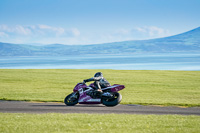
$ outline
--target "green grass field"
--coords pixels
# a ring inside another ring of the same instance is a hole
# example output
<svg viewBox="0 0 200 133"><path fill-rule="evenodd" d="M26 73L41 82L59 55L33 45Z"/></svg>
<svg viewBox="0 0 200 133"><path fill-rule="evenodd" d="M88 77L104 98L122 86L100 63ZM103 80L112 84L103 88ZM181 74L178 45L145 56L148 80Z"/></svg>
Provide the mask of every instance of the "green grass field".
<svg viewBox="0 0 200 133"><path fill-rule="evenodd" d="M200 71L146 71L124 70L84 70L56 69L36 69L30 70L16 69L0 69L0 100L17 100L40 101L57 101L62 102L66 95L72 92L73 88L76 84L76 83L81 82L85 79L92 77L94 73L99 71L103 72L105 78L112 84L122 84L126 86L125 90L120 91L123 97L121 104L131 104L154 105L164 105L187 106L200 106Z"/></svg>
<svg viewBox="0 0 200 133"><path fill-rule="evenodd" d="M53 133L60 132L71 132L78 133L76 132L84 133L89 132L110 133L142 133L200 133L200 127L199 125L200 121L200 116L192 116L170 115L143 115L109 114L51 114L14 114L0 113L0 132L3 133L26 133L24 132L31 133L46 133L55 132Z"/></svg>
<svg viewBox="0 0 200 133"><path fill-rule="evenodd" d="M16 100L39 101L57 101L62 102L66 95L72 92L73 87L84 79L92 77L96 71L101 71L104 73L104 77L112 84L122 84L126 86L126 88L120 92L123 96L122 104L164 105L187 106L200 106L200 71L146 71L112 70L73 70L65 69L61 70L41 69L28 70L18 69L0 69L0 100ZM4 133L41 132L82 132L80 133L89 132L99 132L108 133L113 132L126 133L131 132L144 133L167 133L171 132L180 133L195 133L200 132L200 116L163 115L139 115L117 114L58 114L54 113L40 114L34 114L0 113L0 132Z"/></svg>

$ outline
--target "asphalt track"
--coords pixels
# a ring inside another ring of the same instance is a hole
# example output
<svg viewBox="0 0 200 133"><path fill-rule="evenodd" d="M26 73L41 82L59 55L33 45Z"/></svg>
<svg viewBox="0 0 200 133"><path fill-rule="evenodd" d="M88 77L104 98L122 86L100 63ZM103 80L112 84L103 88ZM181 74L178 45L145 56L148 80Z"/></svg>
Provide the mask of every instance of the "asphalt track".
<svg viewBox="0 0 200 133"><path fill-rule="evenodd" d="M13 101L0 101L0 112L7 113L97 113L106 114L110 113L123 114L155 114L160 115L169 114L188 115L200 115L200 107L191 107L187 108L175 107L168 107L152 106L132 105L118 105L114 107L107 107L101 104L90 105L82 104L78 104L74 106L67 106L63 103L55 103L49 102L45 103L39 102L33 102Z"/></svg>

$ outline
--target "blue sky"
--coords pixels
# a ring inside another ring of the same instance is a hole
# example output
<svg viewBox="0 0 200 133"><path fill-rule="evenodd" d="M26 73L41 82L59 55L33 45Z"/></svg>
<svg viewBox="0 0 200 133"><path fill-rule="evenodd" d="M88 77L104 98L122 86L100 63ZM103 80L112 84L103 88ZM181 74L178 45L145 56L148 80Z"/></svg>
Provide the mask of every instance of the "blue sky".
<svg viewBox="0 0 200 133"><path fill-rule="evenodd" d="M62 43L60 44L93 44L131 40L139 40L157 38L178 34L198 27L200 26L200 0L0 0L0 42L31 44L37 43L44 44Z"/></svg>

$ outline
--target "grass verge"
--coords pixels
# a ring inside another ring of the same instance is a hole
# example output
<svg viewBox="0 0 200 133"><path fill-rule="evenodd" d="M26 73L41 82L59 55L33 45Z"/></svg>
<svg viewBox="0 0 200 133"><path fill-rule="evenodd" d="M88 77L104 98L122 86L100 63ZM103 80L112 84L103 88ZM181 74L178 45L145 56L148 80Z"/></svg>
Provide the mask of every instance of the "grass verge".
<svg viewBox="0 0 200 133"><path fill-rule="evenodd" d="M99 71L103 72L105 78L112 84L122 84L126 86L125 90L120 91L123 97L121 104L137 104L148 105L185 106L189 107L196 106L200 106L200 71L146 71L124 70L91 70L83 69L85 70L61 69L7 69L0 69L0 100L11 100L34 101L42 101L47 102L49 101L62 102L66 95L72 92L73 88L77 83L82 81L93 76L95 72Z"/></svg>
<svg viewBox="0 0 200 133"><path fill-rule="evenodd" d="M116 114L58 114L53 113L45 114L16 114L0 113L0 132L9 133L35 132L33 133L41 132L82 132L80 133L89 132L105 132L103 133L117 132L121 133L123 132L130 133L128 132L147 133L155 132L162 133L167 133L171 132L182 133L195 133L200 132L200 128L199 126L200 120L200 116L191 116L169 115L138 115Z"/></svg>

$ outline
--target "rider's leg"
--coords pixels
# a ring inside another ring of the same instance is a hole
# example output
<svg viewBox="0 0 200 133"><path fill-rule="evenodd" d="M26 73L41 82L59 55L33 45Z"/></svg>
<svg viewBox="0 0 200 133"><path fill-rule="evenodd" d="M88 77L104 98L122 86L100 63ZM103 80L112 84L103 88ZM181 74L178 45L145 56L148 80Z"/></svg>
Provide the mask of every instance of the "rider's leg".
<svg viewBox="0 0 200 133"><path fill-rule="evenodd" d="M100 98L103 92L101 89L100 82L99 81L95 81L94 83L95 87L95 92L94 92L96 96L97 94Z"/></svg>
<svg viewBox="0 0 200 133"><path fill-rule="evenodd" d="M95 81L94 83L96 91L97 90L98 91L103 91L101 89L100 82L99 81Z"/></svg>

